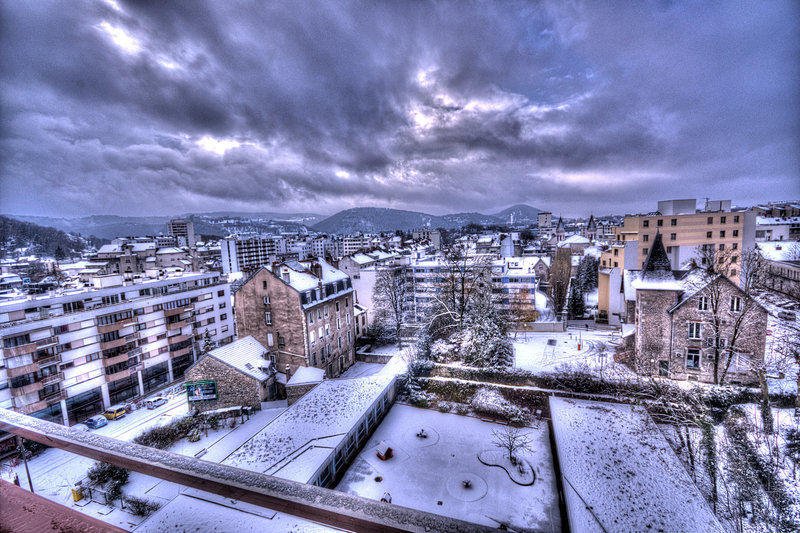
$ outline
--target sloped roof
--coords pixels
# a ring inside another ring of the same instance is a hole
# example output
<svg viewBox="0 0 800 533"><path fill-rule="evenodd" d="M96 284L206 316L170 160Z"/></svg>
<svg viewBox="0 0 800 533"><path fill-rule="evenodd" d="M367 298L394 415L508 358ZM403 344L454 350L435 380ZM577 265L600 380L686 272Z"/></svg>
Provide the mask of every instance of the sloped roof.
<svg viewBox="0 0 800 533"><path fill-rule="evenodd" d="M294 385L314 383L318 383L323 381L326 372L322 368L306 367L299 367L288 381L286 385Z"/></svg>
<svg viewBox="0 0 800 533"><path fill-rule="evenodd" d="M251 336L247 336L224 346L215 349L206 354L207 357L212 357L248 375L261 382L267 381L271 376L271 374L266 373L260 369L272 367L271 361L264 359L263 354L267 353L267 349Z"/></svg>

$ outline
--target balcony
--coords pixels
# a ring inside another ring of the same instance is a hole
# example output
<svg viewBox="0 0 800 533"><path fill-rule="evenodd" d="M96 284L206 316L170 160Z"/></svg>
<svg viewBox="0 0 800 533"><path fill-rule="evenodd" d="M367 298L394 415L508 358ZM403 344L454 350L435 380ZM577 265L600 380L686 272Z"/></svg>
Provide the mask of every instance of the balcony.
<svg viewBox="0 0 800 533"><path fill-rule="evenodd" d="M115 348L126 345L127 340L123 337L107 342L100 342L99 344L101 350L106 350Z"/></svg>
<svg viewBox="0 0 800 533"><path fill-rule="evenodd" d="M184 348L171 352L170 357L174 359L175 358L184 356L188 354L192 353L192 347L191 345Z"/></svg>
<svg viewBox="0 0 800 533"><path fill-rule="evenodd" d="M14 397L24 396L25 395L42 390L44 386L42 382L36 382L31 384L16 388L12 387L10 388L11 394Z"/></svg>
<svg viewBox="0 0 800 533"><path fill-rule="evenodd" d="M42 397L43 401L50 405L60 401L67 398L67 391L62 389L58 391L54 392Z"/></svg>
<svg viewBox="0 0 800 533"><path fill-rule="evenodd" d="M34 363L30 363L25 365L13 368L11 367L7 367L7 374L8 378L12 378L31 373L38 371L40 368L38 364Z"/></svg>
<svg viewBox="0 0 800 533"><path fill-rule="evenodd" d="M167 330L172 331L180 329L188 325L189 322L186 320L182 320L180 321L166 324Z"/></svg>
<svg viewBox="0 0 800 533"><path fill-rule="evenodd" d="M103 359L103 366L106 367L112 366L116 364L124 362L128 360L128 354L129 353L125 352L118 355L111 357Z"/></svg>
<svg viewBox="0 0 800 533"><path fill-rule="evenodd" d="M15 404L15 409L22 414L28 415L44 409L48 407L48 402L41 400L31 404L16 406ZM66 394L65 390L63 394Z"/></svg>
<svg viewBox="0 0 800 533"><path fill-rule="evenodd" d="M194 306L192 303L191 305L174 309L166 310L164 312L165 317L168 317L182 314L182 313L194 311Z"/></svg>
<svg viewBox="0 0 800 533"><path fill-rule="evenodd" d="M97 329L100 334L107 333L113 331L117 331L122 329L127 326L137 323L137 319L134 317L132 317L112 324L102 325L98 325Z"/></svg>
<svg viewBox="0 0 800 533"><path fill-rule="evenodd" d="M37 364L41 367L44 367L61 362L62 358L60 354L56 354L51 356L39 358L33 362Z"/></svg>
<svg viewBox="0 0 800 533"><path fill-rule="evenodd" d="M130 376L130 369L128 368L122 371L112 374L108 374L105 376L107 384Z"/></svg>
<svg viewBox="0 0 800 533"><path fill-rule="evenodd" d="M41 379L40 383L45 386L51 385L55 383L61 382L64 378L64 372L58 372L56 373L50 374L46 376Z"/></svg>

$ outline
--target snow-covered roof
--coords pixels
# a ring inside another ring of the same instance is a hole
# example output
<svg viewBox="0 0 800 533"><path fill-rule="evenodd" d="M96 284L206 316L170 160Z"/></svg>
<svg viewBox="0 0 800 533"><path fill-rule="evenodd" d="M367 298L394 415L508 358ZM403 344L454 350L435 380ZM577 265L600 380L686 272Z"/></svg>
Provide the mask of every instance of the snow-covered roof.
<svg viewBox="0 0 800 533"><path fill-rule="evenodd" d="M322 382L325 376L325 372L322 368L308 367L299 367L288 381L286 385L296 385Z"/></svg>
<svg viewBox="0 0 800 533"><path fill-rule="evenodd" d="M98 251L99 254L120 253L121 251L121 245L117 244L104 244Z"/></svg>
<svg viewBox="0 0 800 533"><path fill-rule="evenodd" d="M375 261L373 258L361 253L358 253L351 256L351 260L358 264L362 265L371 263Z"/></svg>
<svg viewBox="0 0 800 533"><path fill-rule="evenodd" d="M564 247L576 244L587 244L587 245L591 242L588 238L578 235L572 235L564 240L557 245L560 247Z"/></svg>
<svg viewBox="0 0 800 533"><path fill-rule="evenodd" d="M251 336L246 337L210 351L206 356L215 358L261 382L267 381L271 377L271 373L266 372L261 368L268 369L272 365L271 361L264 359L263 356L268 350L259 342Z"/></svg>
<svg viewBox="0 0 800 533"><path fill-rule="evenodd" d="M764 258L773 261L800 261L800 242L784 241L775 241L771 242L760 242L756 244Z"/></svg>
<svg viewBox="0 0 800 533"><path fill-rule="evenodd" d="M760 217L756 217L756 223L758 226L771 225L785 225L800 224L800 217L762 217L758 216Z"/></svg>
<svg viewBox="0 0 800 533"><path fill-rule="evenodd" d="M570 530L585 532L625 531L724 531L704 498L645 409L638 406L550 397L550 405L555 439L564 487Z"/></svg>
<svg viewBox="0 0 800 533"><path fill-rule="evenodd" d="M178 248L172 247L164 247L166 248L161 248L155 253L159 255L166 254L176 254L185 253L184 251Z"/></svg>
<svg viewBox="0 0 800 533"><path fill-rule="evenodd" d="M321 259L317 259L313 261L320 265L321 278L317 278L309 269L312 265L311 261L300 262L296 261L288 261L280 265L281 279L288 273L288 284L297 291L301 292L317 288L320 282L324 284L345 280L349 278L347 274Z"/></svg>
<svg viewBox="0 0 800 533"><path fill-rule="evenodd" d="M584 251L584 256L592 256L598 259L600 258L603 252L601 248L597 246L588 246Z"/></svg>
<svg viewBox="0 0 800 533"><path fill-rule="evenodd" d="M323 466L336 449L376 402L393 386L395 376L373 376L368 378L326 380L309 392L227 458L223 464L305 483L313 481L318 469Z"/></svg>
<svg viewBox="0 0 800 533"><path fill-rule="evenodd" d="M136 243L132 245L132 252L142 252L156 249L156 244L153 242L145 242L143 243Z"/></svg>

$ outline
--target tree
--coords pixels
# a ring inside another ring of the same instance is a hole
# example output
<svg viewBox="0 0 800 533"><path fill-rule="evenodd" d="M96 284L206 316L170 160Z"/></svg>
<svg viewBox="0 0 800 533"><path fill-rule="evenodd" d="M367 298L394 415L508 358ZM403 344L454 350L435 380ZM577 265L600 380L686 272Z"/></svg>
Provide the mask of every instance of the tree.
<svg viewBox="0 0 800 533"><path fill-rule="evenodd" d="M407 294L404 271L401 267L384 268L378 271L374 290L376 298L376 319L388 319L393 329L398 347L402 347L401 338L401 332L404 315L404 304Z"/></svg>
<svg viewBox="0 0 800 533"><path fill-rule="evenodd" d="M558 248L550 272L550 284L552 288L552 297L555 311L560 320L567 298L567 292L571 275L571 251L567 248Z"/></svg>
<svg viewBox="0 0 800 533"><path fill-rule="evenodd" d="M569 310L569 314L572 319L580 319L584 317L585 311L584 295L578 283L577 284L574 279L570 289Z"/></svg>
<svg viewBox="0 0 800 533"><path fill-rule="evenodd" d="M500 430L492 430L493 439L492 443L499 448L505 451L508 455L509 461L513 464L517 464L517 459L516 454L525 451L531 452L532 450L530 437L528 433L522 433L519 428L508 426Z"/></svg>
<svg viewBox="0 0 800 533"><path fill-rule="evenodd" d="M212 338L208 330L206 330L203 337L203 344L201 352L204 355L211 351L216 347L216 343Z"/></svg>
<svg viewBox="0 0 800 533"><path fill-rule="evenodd" d="M472 313L469 317L466 329L459 334L460 355L466 364L478 367L507 368L513 366L514 348L507 336L507 323L497 312L489 297L485 295L472 309Z"/></svg>
<svg viewBox="0 0 800 533"><path fill-rule="evenodd" d="M578 266L576 277L578 282L578 285L582 293L589 293L598 287L598 268L599 264L597 259L591 255L586 255L581 260Z"/></svg>

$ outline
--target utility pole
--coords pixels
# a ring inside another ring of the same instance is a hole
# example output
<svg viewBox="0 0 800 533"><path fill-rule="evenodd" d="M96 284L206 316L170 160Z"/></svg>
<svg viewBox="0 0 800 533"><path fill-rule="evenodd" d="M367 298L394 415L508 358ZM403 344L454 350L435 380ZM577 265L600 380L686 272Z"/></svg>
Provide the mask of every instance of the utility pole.
<svg viewBox="0 0 800 533"><path fill-rule="evenodd" d="M30 492L35 493L33 488L31 475L28 466L26 454L24 447L22 443L22 438L17 435L16 438L18 449L22 457L26 472L27 477L29 482Z"/></svg>

